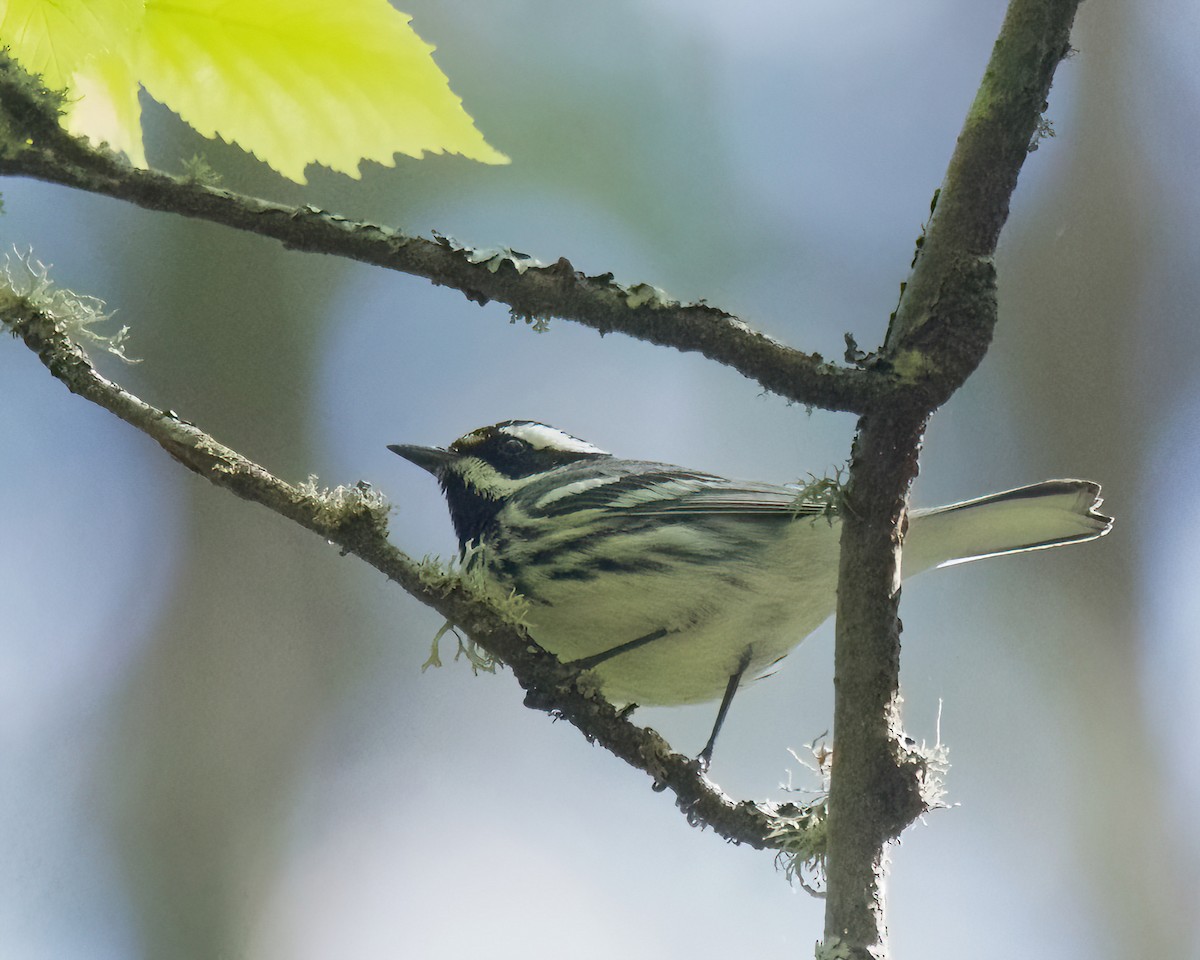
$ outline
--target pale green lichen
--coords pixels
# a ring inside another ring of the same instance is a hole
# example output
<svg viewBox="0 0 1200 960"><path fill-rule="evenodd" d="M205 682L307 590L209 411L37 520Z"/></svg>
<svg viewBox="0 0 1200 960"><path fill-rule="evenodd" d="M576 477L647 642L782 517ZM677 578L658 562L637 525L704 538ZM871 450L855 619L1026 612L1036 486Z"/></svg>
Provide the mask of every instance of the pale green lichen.
<svg viewBox="0 0 1200 960"><path fill-rule="evenodd" d="M451 236L434 231L433 235L436 241L463 256L469 263L482 265L492 273L496 273L505 264L511 266L519 275L532 268L545 267L545 263L533 257L504 246L486 247L469 247L461 243Z"/></svg>
<svg viewBox="0 0 1200 960"><path fill-rule="evenodd" d="M849 945L844 942L841 938L834 936L816 944L815 953L815 960L853 960L853 953Z"/></svg>
<svg viewBox="0 0 1200 960"><path fill-rule="evenodd" d="M515 324L519 321L523 322L531 327L535 333L545 333L549 331L551 316L525 313L514 308L510 310L510 323Z"/></svg>
<svg viewBox="0 0 1200 960"><path fill-rule="evenodd" d="M485 247L483 248L467 248L463 250L465 259L470 263L483 265L492 273L496 273L503 265L507 264L517 271L519 275L531 268L547 266L542 261L506 247Z"/></svg>
<svg viewBox="0 0 1200 960"><path fill-rule="evenodd" d="M1026 151L1030 153L1036 152L1039 147L1042 140L1056 137L1056 132L1053 125L1053 121L1043 115L1039 117L1029 144Z"/></svg>
<svg viewBox="0 0 1200 960"><path fill-rule="evenodd" d="M909 382L921 381L934 375L938 372L935 364L920 350L908 349L897 353L892 361L894 372L902 379Z"/></svg>
<svg viewBox="0 0 1200 960"><path fill-rule="evenodd" d="M819 801L806 806L799 815L774 817L776 825L767 836L777 849L776 866L782 870L788 882L799 886L812 896L824 897L824 861L827 838L827 797Z"/></svg>
<svg viewBox="0 0 1200 960"><path fill-rule="evenodd" d="M315 516L320 523L332 527L366 516L374 525L386 526L389 508L386 498L368 483L361 481L350 487L340 485L332 489L319 487L317 477L311 474L307 481L297 485L297 489L315 508Z"/></svg>
<svg viewBox="0 0 1200 960"><path fill-rule="evenodd" d="M497 660L469 637L465 638L458 633L454 623L448 619L433 637L430 655L420 668L422 673L431 667L439 668L443 666L440 654L440 641L447 632L454 631L457 642L457 649L454 656L455 661L465 657L476 675L481 672L495 673Z"/></svg>
<svg viewBox="0 0 1200 960"><path fill-rule="evenodd" d="M447 620L437 632L433 639L430 654L426 661L421 664L421 672L423 673L430 667L441 668L443 665L440 655L440 641L446 632L454 629L454 625L451 621Z"/></svg>
<svg viewBox="0 0 1200 960"><path fill-rule="evenodd" d="M830 523L845 510L845 486L843 482L844 468L837 467L832 477L818 477L811 473L807 482L796 486L796 493L793 508L796 516L810 517L814 520L825 519Z"/></svg>
<svg viewBox="0 0 1200 960"><path fill-rule="evenodd" d="M449 235L434 231L433 236L438 243L459 254L469 263L484 266L489 272L496 273L506 266L521 274L533 269L549 269L560 272L573 270L567 261L561 260L551 265L529 255L502 246L490 247L468 247ZM627 284L615 282L611 273L589 277L577 272L577 276L593 284L606 284L608 293L614 294L629 309L648 307L652 309L669 309L687 306L672 298L662 289L646 282ZM536 332L546 332L550 316L513 309L511 313L512 322L519 320L531 325ZM747 331L750 327L728 318ZM691 306L704 305L702 301Z"/></svg>
<svg viewBox="0 0 1200 960"><path fill-rule="evenodd" d="M800 813L783 815L773 810L773 818L777 824L769 835L777 847L776 864L784 873L786 879L816 897L824 897L824 859L827 837L828 793L830 782L832 751L827 745L825 733L806 745L811 762L792 749L788 751L815 781L814 787L797 787L792 784L792 771L788 770L788 782L782 786L787 792L807 794L810 799L800 805Z"/></svg>
<svg viewBox="0 0 1200 960"><path fill-rule="evenodd" d="M792 770L788 770L788 782L780 787L790 793L807 793L816 798L822 797L829 791L833 751L828 745L826 739L828 732L826 731L807 744L806 750L812 760L806 759L790 747L787 752L816 780L816 786L808 788L795 786L792 782Z"/></svg>
<svg viewBox="0 0 1200 960"><path fill-rule="evenodd" d="M948 748L943 745L925 748L924 764L919 777L920 798L928 810L941 809L951 806L946 801L947 792L946 779L949 769Z"/></svg>
<svg viewBox="0 0 1200 960"><path fill-rule="evenodd" d="M677 302L671 300L664 290L647 283L641 282L622 289L627 306L633 309L648 305L657 308L668 306L678 306Z"/></svg>
<svg viewBox="0 0 1200 960"><path fill-rule="evenodd" d="M193 183L212 188L218 188L222 182L222 175L210 165L204 155L195 152L191 158L183 161L184 178Z"/></svg>
<svg viewBox="0 0 1200 960"><path fill-rule="evenodd" d="M502 591L486 577L480 559L484 548L473 543L463 556L447 563L436 557L427 556L417 563L418 578L422 585L438 596L447 596L455 589L464 588L472 600L486 605L507 624L516 628L527 629L528 600L514 591ZM495 671L495 658L469 637L464 638L455 631L458 647L454 659L465 658L471 666L474 673ZM430 656L422 666L422 671L431 666L438 667L442 665L439 646L444 635L455 628L455 624L448 620L438 631L433 640Z"/></svg>
<svg viewBox="0 0 1200 960"><path fill-rule="evenodd" d="M460 576L454 560L449 563L444 562L440 557L427 555L416 563L416 572L421 585L439 597L447 596L460 581Z"/></svg>
<svg viewBox="0 0 1200 960"><path fill-rule="evenodd" d="M75 343L93 343L126 362L139 362L125 355L124 349L130 328L123 326L111 335L102 334L95 328L110 320L114 314L106 312L103 300L56 287L48 275L49 267L33 257L31 251L21 253L14 248L13 252L5 255L0 263L0 320L30 312L40 313L58 330Z"/></svg>
<svg viewBox="0 0 1200 960"><path fill-rule="evenodd" d="M927 810L943 809L949 806L946 800L947 792L946 781L950 765L948 747L940 742L940 736L939 741L931 745L922 742L918 745L908 745L903 759L916 765L916 772L920 799Z"/></svg>

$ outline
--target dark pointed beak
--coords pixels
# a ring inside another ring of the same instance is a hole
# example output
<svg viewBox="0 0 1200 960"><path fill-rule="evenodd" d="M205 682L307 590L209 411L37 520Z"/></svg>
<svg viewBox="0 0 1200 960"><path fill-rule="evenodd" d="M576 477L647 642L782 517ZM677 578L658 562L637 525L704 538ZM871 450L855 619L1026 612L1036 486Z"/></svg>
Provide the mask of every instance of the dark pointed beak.
<svg viewBox="0 0 1200 960"><path fill-rule="evenodd" d="M457 455L449 451L440 448L403 444L388 445L389 450L393 452L435 476L439 476L445 466L457 459Z"/></svg>

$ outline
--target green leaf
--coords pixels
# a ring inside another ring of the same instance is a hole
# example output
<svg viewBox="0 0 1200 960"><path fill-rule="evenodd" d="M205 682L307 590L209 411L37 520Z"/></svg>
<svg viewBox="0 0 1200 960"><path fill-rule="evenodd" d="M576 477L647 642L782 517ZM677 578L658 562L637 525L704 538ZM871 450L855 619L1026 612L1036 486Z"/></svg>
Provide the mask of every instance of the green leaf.
<svg viewBox="0 0 1200 960"><path fill-rule="evenodd" d="M303 168L314 161L356 177L361 157L391 164L397 151L419 158L426 151L449 151L494 164L508 161L484 141L430 56L433 49L413 32L405 15L399 14L384 0L247 0L236 3L221 0L148 0L137 72L149 92L175 110L201 133L236 142L293 180L304 183Z"/></svg>
<svg viewBox="0 0 1200 960"><path fill-rule="evenodd" d="M115 51L128 52L131 46L131 36L141 22L143 0L0 0L0 42L10 47L13 55L27 71L42 76L46 85L53 89L74 88L74 75L92 61Z"/></svg>
<svg viewBox="0 0 1200 960"><path fill-rule="evenodd" d="M138 84L128 59L121 55L106 54L96 57L75 74L72 86L73 100L66 113L65 124L71 132L107 143L114 149L125 153L136 166L147 167L141 135Z"/></svg>
<svg viewBox="0 0 1200 960"><path fill-rule="evenodd" d="M454 152L488 164L509 161L485 141L430 55L433 50L385 0L93 0L0 0L0 39L29 71L42 73L48 86L69 88L74 99L65 123L74 132L107 142L144 166L137 98L138 82L203 134L240 145L289 178L303 184L306 165L316 162L355 177L364 158L391 165L397 152L420 158L426 152Z"/></svg>

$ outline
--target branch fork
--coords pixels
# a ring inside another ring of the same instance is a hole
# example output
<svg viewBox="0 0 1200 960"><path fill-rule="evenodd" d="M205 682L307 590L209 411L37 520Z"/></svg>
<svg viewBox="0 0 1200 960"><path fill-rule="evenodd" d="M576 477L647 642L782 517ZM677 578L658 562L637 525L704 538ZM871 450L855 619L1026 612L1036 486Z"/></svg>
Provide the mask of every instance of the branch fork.
<svg viewBox="0 0 1200 960"><path fill-rule="evenodd" d="M975 370L988 349L997 316L994 253L1023 161L1045 122L1041 116L1057 64L1066 55L1078 0L1012 0L981 85L968 114L885 342L875 354L850 349L846 366L781 344L708 303L677 303L649 284L619 285L610 274L585 276L563 257L547 266L510 250L475 250L445 237L419 238L310 207L287 207L129 165L119 157L68 136L56 122L62 96L47 92L0 51L0 174L31 177L271 237L291 249L340 256L427 278L476 302L503 301L514 316L539 321L554 316L684 351L698 351L792 402L859 414L843 517L835 659L835 749L828 800L806 808L735 803L704 778L695 762L673 753L655 732L637 727L551 656L537 649L525 632L460 582L435 577L386 541L386 504L369 488L340 488L336 496L287 484L169 412L154 408L98 374L62 325L30 298L0 293L0 317L66 386L153 437L175 460L216 484L274 510L366 561L468 633L481 647L508 663L527 692L526 704L567 719L593 740L672 790L689 821L709 826L729 840L762 848L798 850L827 864L826 936L817 956L877 960L887 955L882 886L888 844L936 800L929 790L935 763L903 738L899 718L899 561L907 496L928 418Z"/></svg>

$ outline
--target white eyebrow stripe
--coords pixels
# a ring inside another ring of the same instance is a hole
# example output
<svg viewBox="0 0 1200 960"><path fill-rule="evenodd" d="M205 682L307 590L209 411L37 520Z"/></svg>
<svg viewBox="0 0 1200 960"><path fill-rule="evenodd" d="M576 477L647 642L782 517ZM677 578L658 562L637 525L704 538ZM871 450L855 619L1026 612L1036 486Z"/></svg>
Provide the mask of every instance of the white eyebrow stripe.
<svg viewBox="0 0 1200 960"><path fill-rule="evenodd" d="M533 422L508 425L502 428L502 432L528 443L535 449L553 449L567 452L603 454L607 452L587 442L574 437L558 429Z"/></svg>

